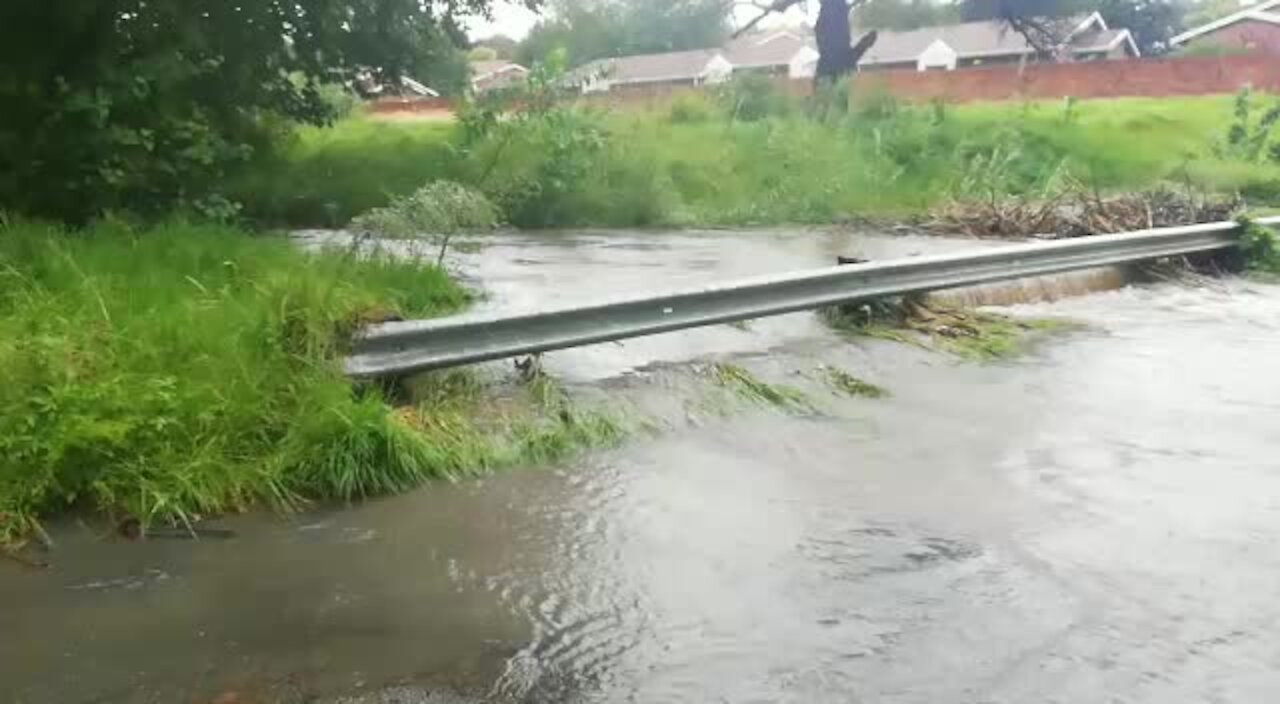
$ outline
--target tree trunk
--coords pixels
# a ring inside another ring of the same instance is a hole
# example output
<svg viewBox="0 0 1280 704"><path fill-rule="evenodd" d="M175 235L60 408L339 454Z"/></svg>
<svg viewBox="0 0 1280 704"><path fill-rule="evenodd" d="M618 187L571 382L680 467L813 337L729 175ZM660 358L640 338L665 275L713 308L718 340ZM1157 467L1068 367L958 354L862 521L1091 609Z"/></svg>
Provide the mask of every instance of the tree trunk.
<svg viewBox="0 0 1280 704"><path fill-rule="evenodd" d="M815 83L834 82L854 71L862 57L874 44L878 35L874 30L860 38L857 44L853 45L849 17L852 6L850 0L822 0L815 28L816 41L820 55L815 74Z"/></svg>
<svg viewBox="0 0 1280 704"><path fill-rule="evenodd" d="M821 0L820 10L815 26L816 43L820 56L816 69L815 82L834 81L851 72L855 66L853 54L849 15L850 8L847 0Z"/></svg>

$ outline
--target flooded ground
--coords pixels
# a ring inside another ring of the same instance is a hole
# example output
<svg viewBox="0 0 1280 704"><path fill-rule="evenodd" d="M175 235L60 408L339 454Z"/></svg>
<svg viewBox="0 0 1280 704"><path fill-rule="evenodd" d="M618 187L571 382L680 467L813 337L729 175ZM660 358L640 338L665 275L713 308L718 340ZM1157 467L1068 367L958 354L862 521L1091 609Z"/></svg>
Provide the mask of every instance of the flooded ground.
<svg viewBox="0 0 1280 704"><path fill-rule="evenodd" d="M804 314L552 355L549 363L575 390L663 416L661 430L557 468L514 472L290 520L254 515L221 521L236 534L227 540L121 542L75 524L59 527L53 568L31 572L0 562L0 701L29 702L1100 702L1267 702L1280 687L1280 549L1280 288L1223 280L1209 287L1149 285L1019 308L1019 314L1071 316L1089 326L1046 341L1020 360L970 364L903 345L842 339ZM827 263L836 253L887 256L938 243L826 233L777 237L738 234L613 236L586 233L548 242L526 237L461 258L460 265L491 286L490 306L540 305L619 288L625 292ZM703 412L689 390L691 359L731 359L767 379L807 388L816 408L801 413L745 405L729 415ZM814 369L835 365L890 389L891 399L843 399L811 383Z"/></svg>

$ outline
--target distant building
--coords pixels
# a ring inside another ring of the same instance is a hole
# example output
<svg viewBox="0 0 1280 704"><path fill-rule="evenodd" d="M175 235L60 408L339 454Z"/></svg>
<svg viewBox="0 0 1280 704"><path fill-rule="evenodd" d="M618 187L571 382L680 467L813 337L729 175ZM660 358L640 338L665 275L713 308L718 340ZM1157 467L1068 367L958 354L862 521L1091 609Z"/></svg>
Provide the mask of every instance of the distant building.
<svg viewBox="0 0 1280 704"><path fill-rule="evenodd" d="M471 92L478 94L498 89L508 88L522 83L527 79L528 69L520 64L504 60L487 60L470 62L471 76Z"/></svg>
<svg viewBox="0 0 1280 704"><path fill-rule="evenodd" d="M992 64L1063 60L1082 61L1138 57L1140 53L1129 29L1110 29L1099 13L1079 19L1068 31L1055 55L1048 55L1030 44L1023 35L999 21L974 22L923 28L904 32L879 31L877 41L859 62L859 70L873 70L913 68L920 71L933 70L954 70L958 68Z"/></svg>
<svg viewBox="0 0 1280 704"><path fill-rule="evenodd" d="M370 71L361 71L353 82L357 93L367 99L440 97L439 93L427 86L407 76L402 76L390 83L381 83Z"/></svg>
<svg viewBox="0 0 1280 704"><path fill-rule="evenodd" d="M997 21L967 23L925 28L905 32L883 31L859 64L859 70L906 68L921 70L941 69L948 70L977 65L1042 61L1084 61L1138 57L1140 53L1129 29L1110 29L1099 13L1070 20L1061 45L1051 54L1037 50L1019 33ZM567 80L584 93L607 92L614 89L647 86L696 86L718 83L740 74L760 74L792 79L813 78L819 57L812 35L808 30L782 30L749 34L733 39L723 48L618 57L593 61L571 72Z"/></svg>
<svg viewBox="0 0 1280 704"><path fill-rule="evenodd" d="M819 56L812 37L808 32L793 30L780 30L767 33L748 34L732 40L723 50L725 58L732 64L734 73L757 73L790 78L813 78Z"/></svg>
<svg viewBox="0 0 1280 704"><path fill-rule="evenodd" d="M1180 34L1172 39L1173 45L1192 49L1213 48L1270 54L1280 56L1280 0L1272 0L1246 7L1240 11Z"/></svg>
<svg viewBox="0 0 1280 704"><path fill-rule="evenodd" d="M733 66L720 50L708 49L601 59L589 63L574 70L569 77L570 82L584 93L607 92L616 88L647 86L698 86L723 82L733 73Z"/></svg>

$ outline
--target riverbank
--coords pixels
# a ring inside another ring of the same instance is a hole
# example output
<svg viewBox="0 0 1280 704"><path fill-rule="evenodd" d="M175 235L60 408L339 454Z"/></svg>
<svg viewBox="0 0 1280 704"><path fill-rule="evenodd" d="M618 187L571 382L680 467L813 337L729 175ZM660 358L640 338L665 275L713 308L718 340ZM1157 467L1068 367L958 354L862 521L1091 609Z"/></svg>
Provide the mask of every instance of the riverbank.
<svg viewBox="0 0 1280 704"><path fill-rule="evenodd" d="M946 203L1043 194L1069 185L1104 192L1144 189L1166 181L1188 191L1241 194L1252 207L1280 203L1280 162L1244 157L1228 143L1237 98L1217 97L910 106L869 98L854 102L849 114L817 119L798 104L773 103L750 120L731 119L715 102L683 100L664 112L569 112L570 118L538 121L489 140L468 140L463 125L374 121L357 116L330 128L303 130L272 157L262 159L232 187L231 197L243 204L245 216L262 223L339 228L356 215L436 179L453 179L481 190L503 208L507 221L518 226L718 226L825 223L868 217L915 216ZM1256 114L1273 99L1256 95L1249 99Z"/></svg>
<svg viewBox="0 0 1280 704"><path fill-rule="evenodd" d="M363 323L397 317L428 317L455 312L468 303L469 295L437 267L409 257L331 247L308 252L283 237L257 236L225 227L172 224L140 229L109 223L73 233L47 225L3 223L0 234L0 546L40 533L39 518L75 507L110 516L128 532L158 521L190 526L203 516L260 505L289 510L308 500L350 500L409 488L430 478L448 478L524 460L553 459L576 447L613 438L619 431L605 418L575 412L555 385L543 380L508 392L502 413L478 405L490 401L483 380L455 375L424 380L415 387L415 402L395 405L379 387L352 387L338 361L354 330Z"/></svg>

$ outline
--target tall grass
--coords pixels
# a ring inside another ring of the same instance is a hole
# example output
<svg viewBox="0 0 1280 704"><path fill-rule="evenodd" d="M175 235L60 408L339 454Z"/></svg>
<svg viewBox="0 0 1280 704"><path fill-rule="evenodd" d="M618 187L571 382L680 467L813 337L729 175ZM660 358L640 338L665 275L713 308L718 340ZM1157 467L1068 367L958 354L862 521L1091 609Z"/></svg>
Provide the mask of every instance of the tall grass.
<svg viewBox="0 0 1280 704"><path fill-rule="evenodd" d="M1217 97L910 106L854 99L852 111L831 111L819 116L798 106L737 120L722 102L690 98L668 110L643 112L579 113L561 129L542 124L501 144L465 145L453 127L436 123L382 123L356 118L328 130L306 130L284 154L260 164L235 192L258 220L302 226L334 226L436 178L449 178L477 188L503 207L509 223L533 226L726 225L756 223L823 223L842 218L916 213L949 198L977 198L1037 192L1067 173L1100 191L1141 188L1163 180L1189 181L1206 190L1238 190L1257 202L1280 201L1280 164L1245 163L1222 157L1217 149L1232 114L1232 98ZM595 135L580 149L581 137L584 129Z"/></svg>
<svg viewBox="0 0 1280 704"><path fill-rule="evenodd" d="M144 519L190 520L203 513L241 508L258 502L287 507L306 497L349 497L400 488L455 469L432 453L436 449L392 411L376 391L355 392L339 370L338 357L358 322L394 314L432 316L463 306L467 296L438 269L413 262L335 252L307 254L283 239L251 236L231 229L176 224L139 231L108 223L77 234L41 224L0 224L0 543L25 533L40 514L79 504Z"/></svg>

